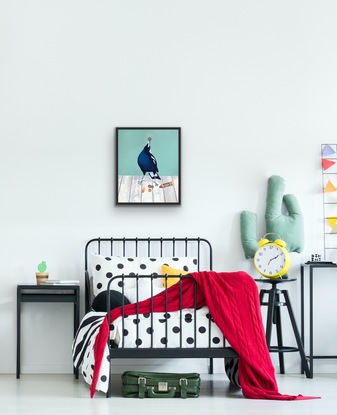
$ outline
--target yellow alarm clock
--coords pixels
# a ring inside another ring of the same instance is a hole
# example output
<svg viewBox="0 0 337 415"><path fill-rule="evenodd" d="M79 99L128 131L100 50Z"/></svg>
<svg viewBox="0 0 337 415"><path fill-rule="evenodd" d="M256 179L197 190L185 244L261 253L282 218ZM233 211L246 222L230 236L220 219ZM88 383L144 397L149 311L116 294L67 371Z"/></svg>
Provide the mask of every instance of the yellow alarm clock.
<svg viewBox="0 0 337 415"><path fill-rule="evenodd" d="M268 278L274 279L279 278L286 274L290 266L290 257L289 253L286 248L286 243L280 237L273 242L266 238L267 234L258 242L258 248L254 256L254 265L257 271L262 275Z"/></svg>

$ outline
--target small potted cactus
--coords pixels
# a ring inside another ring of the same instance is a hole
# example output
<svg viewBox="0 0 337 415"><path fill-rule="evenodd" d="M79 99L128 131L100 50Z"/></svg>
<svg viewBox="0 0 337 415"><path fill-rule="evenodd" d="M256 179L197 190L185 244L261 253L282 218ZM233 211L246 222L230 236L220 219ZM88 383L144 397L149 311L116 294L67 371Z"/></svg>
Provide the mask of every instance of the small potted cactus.
<svg viewBox="0 0 337 415"><path fill-rule="evenodd" d="M42 261L38 266L38 272L36 272L36 277L37 285L39 285L48 279L49 273L45 271L48 269L45 261Z"/></svg>

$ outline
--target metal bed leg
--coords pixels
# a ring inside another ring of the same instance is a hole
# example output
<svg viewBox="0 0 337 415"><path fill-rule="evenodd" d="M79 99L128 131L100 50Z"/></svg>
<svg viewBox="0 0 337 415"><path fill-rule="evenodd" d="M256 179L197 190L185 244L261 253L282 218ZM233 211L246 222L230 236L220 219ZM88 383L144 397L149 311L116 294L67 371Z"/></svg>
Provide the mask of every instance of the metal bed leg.
<svg viewBox="0 0 337 415"><path fill-rule="evenodd" d="M213 358L210 358L210 362L209 373L212 374L214 373L213 362Z"/></svg>
<svg viewBox="0 0 337 415"><path fill-rule="evenodd" d="M111 377L111 359L109 355L109 374L108 385L108 389L106 394L106 398L110 398L112 393L111 388L112 390L111 385L112 380ZM110 351L109 352L110 354Z"/></svg>

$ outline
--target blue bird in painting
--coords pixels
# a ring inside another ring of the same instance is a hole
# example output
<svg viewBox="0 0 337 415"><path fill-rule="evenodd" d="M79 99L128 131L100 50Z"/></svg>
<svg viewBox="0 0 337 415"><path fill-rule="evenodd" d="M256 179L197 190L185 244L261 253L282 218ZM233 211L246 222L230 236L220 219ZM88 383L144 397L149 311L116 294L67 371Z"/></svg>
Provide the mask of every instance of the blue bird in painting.
<svg viewBox="0 0 337 415"><path fill-rule="evenodd" d="M152 180L157 180L155 179L161 180L161 179L158 173L158 168L156 159L151 152L151 150L150 143L152 139L150 136L147 143L143 149L140 153L137 160L139 166L143 174L143 179L142 177L141 183L144 179L144 176L148 173ZM155 184L157 185L156 181Z"/></svg>

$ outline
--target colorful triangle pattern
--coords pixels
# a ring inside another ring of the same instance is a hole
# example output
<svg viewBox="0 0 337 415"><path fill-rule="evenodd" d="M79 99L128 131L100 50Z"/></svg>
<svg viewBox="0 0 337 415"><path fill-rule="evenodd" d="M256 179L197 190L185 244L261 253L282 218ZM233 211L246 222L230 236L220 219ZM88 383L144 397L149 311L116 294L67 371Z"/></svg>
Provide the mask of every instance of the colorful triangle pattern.
<svg viewBox="0 0 337 415"><path fill-rule="evenodd" d="M332 154L336 153L334 149L330 146L332 145L326 145L323 150L322 155L324 157L326 157Z"/></svg>
<svg viewBox="0 0 337 415"><path fill-rule="evenodd" d="M337 216L329 216L331 217L326 217L326 219L329 225L332 229L334 228L337 222Z"/></svg>
<svg viewBox="0 0 337 415"><path fill-rule="evenodd" d="M333 192L337 191L336 187L333 184L330 180L329 180L326 185L324 189L325 194L326 193L329 192Z"/></svg>
<svg viewBox="0 0 337 415"><path fill-rule="evenodd" d="M335 164L337 163L334 161L322 158L322 166L324 171L326 170Z"/></svg>
<svg viewBox="0 0 337 415"><path fill-rule="evenodd" d="M336 151L337 145L332 145L326 144L322 151L322 166L323 172L336 164L337 158L334 156L332 161L329 157L336 154ZM325 218L327 222L331 229L331 234L337 234L337 216L329 216ZM337 191L336 187L331 180L328 180L324 188L324 193L335 192Z"/></svg>

